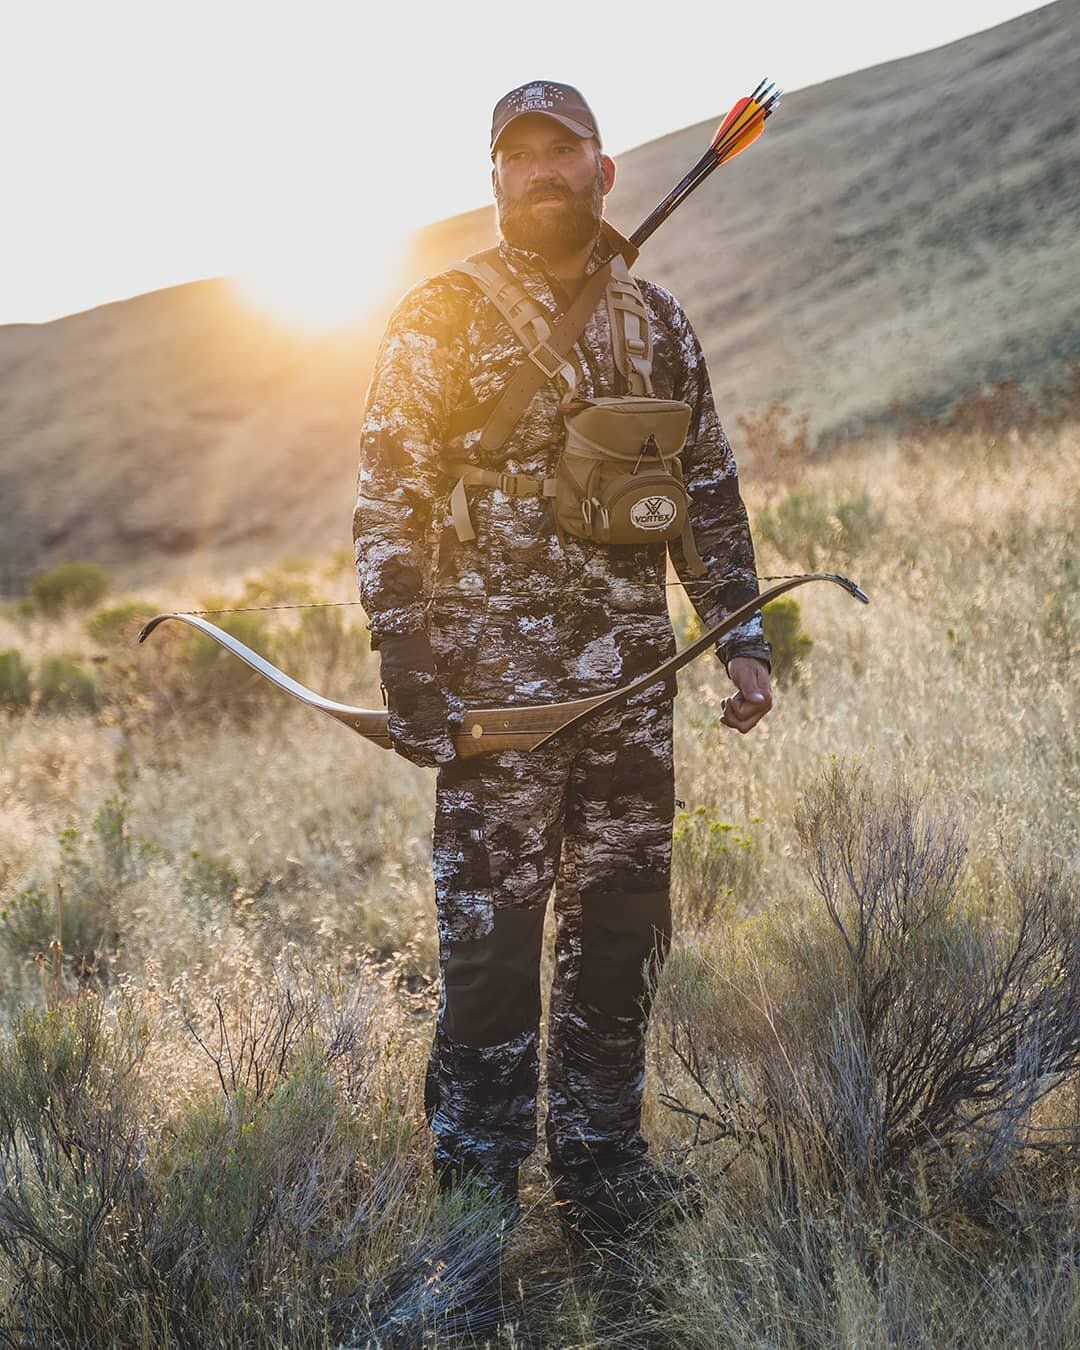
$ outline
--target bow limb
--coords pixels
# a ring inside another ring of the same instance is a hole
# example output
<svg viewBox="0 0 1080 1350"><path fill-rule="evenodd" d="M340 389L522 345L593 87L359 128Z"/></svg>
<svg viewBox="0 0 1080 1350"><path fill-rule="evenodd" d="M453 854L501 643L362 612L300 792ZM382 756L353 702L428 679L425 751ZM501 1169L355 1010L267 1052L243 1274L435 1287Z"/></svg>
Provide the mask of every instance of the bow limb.
<svg viewBox="0 0 1080 1350"><path fill-rule="evenodd" d="M153 618L141 630L137 642L142 643L160 625L168 620L176 620L192 627L234 655L276 687L305 705L326 714L384 748L392 748L387 729L385 711L364 709L329 699L308 688L288 675L238 639L197 615L181 613L166 613Z"/></svg>
<svg viewBox="0 0 1080 1350"><path fill-rule="evenodd" d="M593 706L610 696L604 694L566 703L500 708L484 708L468 710L459 729L452 736L458 755L463 758L505 749L531 750L572 717L586 713ZM172 619L187 624L231 653L283 692L305 705L329 716L382 748L392 748L393 744L388 732L386 711L365 709L326 698L297 681L235 637L197 615L181 613L166 613L152 618L140 632L138 642L142 642L162 623Z"/></svg>
<svg viewBox="0 0 1080 1350"><path fill-rule="evenodd" d="M556 735L573 729L598 712L620 706L635 694L668 679L687 664L712 647L724 636L738 627L769 603L785 593L813 581L828 581L838 585L854 598L865 604L869 604L869 598L854 582L837 574L815 573L791 578L771 587L725 617L722 621L706 630L702 635L652 670L611 692L588 701L590 706L572 716L533 748L538 748Z"/></svg>

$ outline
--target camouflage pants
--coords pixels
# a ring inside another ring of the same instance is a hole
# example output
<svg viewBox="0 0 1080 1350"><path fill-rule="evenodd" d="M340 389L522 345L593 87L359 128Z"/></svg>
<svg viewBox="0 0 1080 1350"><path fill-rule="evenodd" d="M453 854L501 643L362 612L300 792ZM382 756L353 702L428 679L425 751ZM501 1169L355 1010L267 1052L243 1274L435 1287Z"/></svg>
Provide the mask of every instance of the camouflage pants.
<svg viewBox="0 0 1080 1350"><path fill-rule="evenodd" d="M633 1167L647 1149L640 1126L649 989L666 952L670 934L669 886L673 785L670 701L607 715L537 752L507 752L451 762L440 770L436 797L434 863L443 993L427 1079L427 1111L435 1137L435 1168L444 1182L472 1175L508 1198L515 1193L519 1166L535 1147L539 1066L540 966L544 918L549 893L555 885L556 957L547 1042L548 1166L559 1198L586 1198L606 1178Z"/></svg>

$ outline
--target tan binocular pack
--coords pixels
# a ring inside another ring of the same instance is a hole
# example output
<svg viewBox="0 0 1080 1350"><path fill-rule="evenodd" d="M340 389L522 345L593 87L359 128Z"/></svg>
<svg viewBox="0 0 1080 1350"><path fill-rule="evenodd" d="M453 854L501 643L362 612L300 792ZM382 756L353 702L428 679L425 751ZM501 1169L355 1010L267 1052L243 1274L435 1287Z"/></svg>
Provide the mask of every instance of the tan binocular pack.
<svg viewBox="0 0 1080 1350"><path fill-rule="evenodd" d="M502 265L496 249L454 266L479 286L513 328L529 358L511 377L484 424L479 444L488 452L500 449L544 380L555 380L565 388L561 409L566 426L566 439L554 477L541 479L527 474L502 473L455 461L446 467L457 479L451 495L452 519L463 543L476 538L468 511L467 488L484 486L510 495L552 498L559 538L567 534L615 547L681 540L686 565L697 576L706 572L694 545L679 454L685 443L692 411L686 402L653 398L651 375L652 340L643 299L620 251L592 275L553 331L544 310ZM575 399L578 374L571 353L602 293L606 296L615 365L629 391L625 396Z"/></svg>

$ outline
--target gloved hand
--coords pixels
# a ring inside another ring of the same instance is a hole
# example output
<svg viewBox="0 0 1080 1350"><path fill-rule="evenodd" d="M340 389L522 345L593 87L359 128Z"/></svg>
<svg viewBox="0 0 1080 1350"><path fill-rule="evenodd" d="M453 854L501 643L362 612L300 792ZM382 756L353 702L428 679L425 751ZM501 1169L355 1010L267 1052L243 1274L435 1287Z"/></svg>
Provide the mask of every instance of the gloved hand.
<svg viewBox="0 0 1080 1350"><path fill-rule="evenodd" d="M381 659L380 676L387 700L389 733L396 751L414 764L429 767L453 760L456 754L450 734L449 717L450 705L439 679L429 639L423 632L406 635L389 635L383 638L379 647Z"/></svg>

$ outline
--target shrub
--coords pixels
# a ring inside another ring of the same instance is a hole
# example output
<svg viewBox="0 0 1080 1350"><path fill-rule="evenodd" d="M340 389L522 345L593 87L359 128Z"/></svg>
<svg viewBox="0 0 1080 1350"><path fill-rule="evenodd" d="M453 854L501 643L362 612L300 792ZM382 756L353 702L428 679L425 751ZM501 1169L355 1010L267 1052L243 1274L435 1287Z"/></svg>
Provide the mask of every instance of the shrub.
<svg viewBox="0 0 1080 1350"><path fill-rule="evenodd" d="M141 628L158 612L144 601L130 600L120 604L100 610L87 620L85 625L88 636L103 646L130 645L134 643Z"/></svg>
<svg viewBox="0 0 1080 1350"><path fill-rule="evenodd" d="M1080 913L1071 884L1059 867L1013 872L1009 893L973 908L961 880L967 842L952 814L934 812L904 784L879 791L861 771L834 764L805 796L795 821L820 907L801 922L753 919L723 952L683 956L683 969L667 984L670 1074L701 1093L696 1105L685 1101L669 1076L666 1102L698 1120L715 1138L734 1137L761 1154L790 1185L902 1184L917 1171L942 1170L940 1191L981 1187L1027 1147L1068 1149L1068 1139L1040 1136L1030 1122L1035 1104L1080 1068Z"/></svg>
<svg viewBox="0 0 1080 1350"><path fill-rule="evenodd" d="M0 652L0 707L15 711L25 708L29 705L31 693L31 676L30 667L17 649L8 649Z"/></svg>
<svg viewBox="0 0 1080 1350"><path fill-rule="evenodd" d="M793 597L783 596L766 605L761 613L765 636L771 647L771 665L773 678L780 681L797 679L800 664L813 648L813 641L803 628L799 604Z"/></svg>
<svg viewBox="0 0 1080 1350"><path fill-rule="evenodd" d="M737 420L743 445L751 456L751 477L771 490L785 484L794 485L801 478L809 456L808 419L806 415L794 416L788 406L774 401L760 413L738 415Z"/></svg>
<svg viewBox="0 0 1080 1350"><path fill-rule="evenodd" d="M245 717L262 707L267 700L281 697L266 680L210 638L192 630L185 630L175 643L175 657L168 669L168 688L173 697L187 706L189 711L216 718L224 713ZM267 626L258 615L241 613L214 617L216 625L271 661L277 660L275 645Z"/></svg>
<svg viewBox="0 0 1080 1350"><path fill-rule="evenodd" d="M91 710L97 706L97 690L94 678L76 657L68 655L60 655L42 659L35 682L39 706L52 711Z"/></svg>
<svg viewBox="0 0 1080 1350"><path fill-rule="evenodd" d="M881 528L884 520L883 514L875 507L865 489L857 495L829 500L821 490L809 485L791 490L774 508L766 508L759 513L754 526L755 535L767 541L784 557L814 569L833 557L850 558L867 546Z"/></svg>
<svg viewBox="0 0 1080 1350"><path fill-rule="evenodd" d="M376 974L361 968L344 983L280 973L254 989L243 983L209 1001L195 988L188 1029L219 1071L212 1095L196 1074L178 1102L155 1099L156 1077L143 1069L148 1051L175 1054L183 1046L154 1044L164 1025L128 990L109 1001L85 998L43 1014L23 1011L0 1041L0 1338L3 1345L220 1345L431 1344L458 1331L453 1310L491 1285L500 1245L498 1226L480 1204L470 1214L426 1200L419 1158L412 1152L416 1121L383 1054L396 1022ZM472 1331L498 1322L499 1302L488 1295L485 1317L474 1314Z"/></svg>
<svg viewBox="0 0 1080 1350"><path fill-rule="evenodd" d="M190 903L199 903L209 907L212 914L226 909L236 896L240 886L240 879L235 869L225 862L208 857L193 850L189 869L184 875L181 882L183 897Z"/></svg>
<svg viewBox="0 0 1080 1350"><path fill-rule="evenodd" d="M69 609L87 608L98 603L108 591L109 581L106 571L95 564L67 561L48 571L37 575L32 581L30 590L31 598L37 610L46 615L55 616Z"/></svg>
<svg viewBox="0 0 1080 1350"><path fill-rule="evenodd" d="M344 608L330 606L301 610L296 626L278 634L276 647L280 660L290 673L298 672L318 686L324 686L335 678L355 680L357 673L370 665L370 645L365 628L348 622Z"/></svg>
<svg viewBox="0 0 1080 1350"><path fill-rule="evenodd" d="M46 894L39 886L33 885L20 891L0 905L0 943L16 960L25 960L45 951L56 932L55 910Z"/></svg>
<svg viewBox="0 0 1080 1350"><path fill-rule="evenodd" d="M316 598L312 584L304 574L310 565L304 561L284 559L278 565L247 579L240 597L235 603L240 607L270 605L299 605L313 602Z"/></svg>
<svg viewBox="0 0 1080 1350"><path fill-rule="evenodd" d="M0 907L0 942L16 960L27 961L48 950L55 939L64 970L81 982L107 979L121 939L117 916L117 897L122 888L135 879L154 847L133 838L127 818L128 802L122 795L107 796L86 832L70 826L58 834L59 867L52 898L38 885L30 885Z"/></svg>
<svg viewBox="0 0 1080 1350"><path fill-rule="evenodd" d="M756 860L753 838L734 825L713 816L700 804L691 811L681 811L676 814L673 831L672 890L679 926L703 926L719 915L730 912L740 895L744 894L753 876Z"/></svg>

